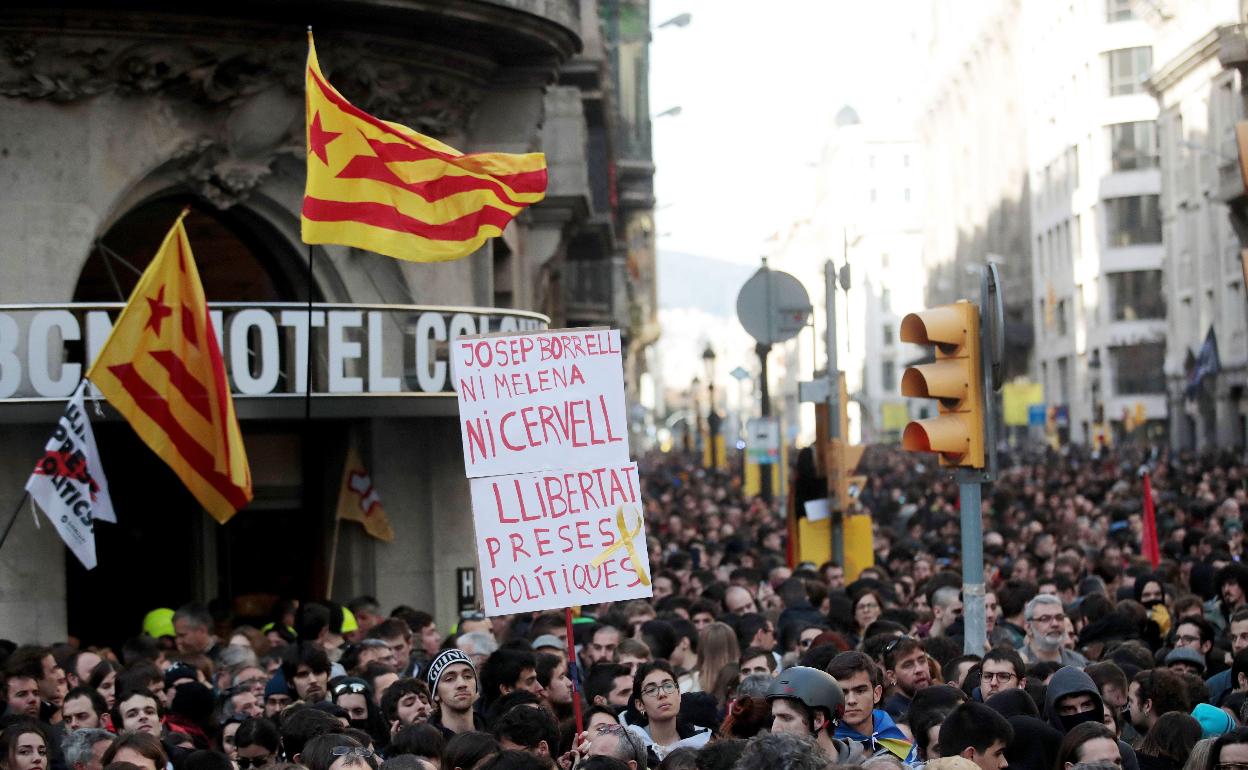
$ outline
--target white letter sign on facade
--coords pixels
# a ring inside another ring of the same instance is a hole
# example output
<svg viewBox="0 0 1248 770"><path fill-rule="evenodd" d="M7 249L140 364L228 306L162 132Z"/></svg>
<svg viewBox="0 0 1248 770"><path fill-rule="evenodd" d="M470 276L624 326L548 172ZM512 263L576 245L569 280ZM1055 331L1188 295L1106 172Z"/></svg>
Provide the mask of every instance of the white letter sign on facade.
<svg viewBox="0 0 1248 770"><path fill-rule="evenodd" d="M488 308L441 308L425 306L316 304L310 315L306 305L287 303L215 303L209 308L235 396L264 397L305 393L309 347L316 361L327 362L312 390L318 394L435 394L454 397L445 342L462 335L538 330L545 327L546 317L531 312ZM0 399L62 400L74 391L86 363L93 361L112 328L110 316L120 312L121 304L0 305Z"/></svg>

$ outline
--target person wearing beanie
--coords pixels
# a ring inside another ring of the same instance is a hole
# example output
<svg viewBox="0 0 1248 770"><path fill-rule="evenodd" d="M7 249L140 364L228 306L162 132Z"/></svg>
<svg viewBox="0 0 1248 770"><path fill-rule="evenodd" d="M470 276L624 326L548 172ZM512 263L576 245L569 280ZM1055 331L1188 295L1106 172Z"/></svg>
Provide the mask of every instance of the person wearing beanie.
<svg viewBox="0 0 1248 770"><path fill-rule="evenodd" d="M1203 676L1206 665L1205 657L1197 650L1186 647L1179 647L1170 651L1166 656L1164 661L1167 668L1176 673L1181 674L1188 673L1198 676Z"/></svg>
<svg viewBox="0 0 1248 770"><path fill-rule="evenodd" d="M264 692L264 716L269 719L276 719L283 709L290 705L293 701L287 684L280 671L267 683Z"/></svg>
<svg viewBox="0 0 1248 770"><path fill-rule="evenodd" d="M1192 715L1201 726L1202 738L1216 738L1228 733L1236 728L1236 721L1222 709L1206 703L1200 703L1192 710Z"/></svg>
<svg viewBox="0 0 1248 770"><path fill-rule="evenodd" d="M441 730L448 740L457 734L485 729L484 723L472 708L478 697L477 671L466 654L457 648L441 650L429 665L426 676L438 713L429 723Z"/></svg>

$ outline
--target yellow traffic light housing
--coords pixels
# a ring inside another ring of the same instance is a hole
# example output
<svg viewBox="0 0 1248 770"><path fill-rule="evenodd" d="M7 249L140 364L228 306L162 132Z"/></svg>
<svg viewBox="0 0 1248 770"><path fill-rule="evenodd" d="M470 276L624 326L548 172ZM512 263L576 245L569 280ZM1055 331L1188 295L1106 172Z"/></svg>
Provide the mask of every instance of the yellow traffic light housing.
<svg viewBox="0 0 1248 770"><path fill-rule="evenodd" d="M985 468L985 413L979 311L974 304L961 299L957 303L905 315L901 323L900 338L903 342L935 346L935 362L906 368L901 383L901 395L914 398L933 398L939 400L939 416L907 423L903 433L902 446L907 451L939 453L941 465L981 469Z"/></svg>

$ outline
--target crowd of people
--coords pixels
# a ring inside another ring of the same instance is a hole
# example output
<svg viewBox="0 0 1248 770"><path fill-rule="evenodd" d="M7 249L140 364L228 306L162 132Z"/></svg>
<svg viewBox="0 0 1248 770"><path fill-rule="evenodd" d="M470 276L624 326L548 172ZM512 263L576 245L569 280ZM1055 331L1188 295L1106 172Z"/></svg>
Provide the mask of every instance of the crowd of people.
<svg viewBox="0 0 1248 770"><path fill-rule="evenodd" d="M860 504L873 515L875 565L850 576L838 562L802 563L790 552L782 506L742 494L739 475L701 470L672 456L643 463L653 598L579 608L570 633L562 611L494 617L465 612L445 635L429 612L406 605L385 610L368 595L340 602L280 600L263 618L240 618L193 603L135 618L135 636L113 649L81 639L42 645L0 642L4 713L0 720L0 770L646 770L804 770L920 767L941 770L1248 770L1248 599L1248 566L1242 563L1248 496L1239 458L1073 451L1003 458L1004 469L982 497L988 642L968 655L963 630L957 485L926 458L880 449L868 452ZM1162 559L1155 567L1140 555L1144 533L1142 464L1150 470Z"/></svg>

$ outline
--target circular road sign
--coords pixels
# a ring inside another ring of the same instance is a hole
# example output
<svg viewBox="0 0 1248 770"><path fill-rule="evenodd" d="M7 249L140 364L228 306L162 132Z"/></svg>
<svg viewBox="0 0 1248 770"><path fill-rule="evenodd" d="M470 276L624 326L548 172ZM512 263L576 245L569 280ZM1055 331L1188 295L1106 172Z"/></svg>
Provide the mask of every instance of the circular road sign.
<svg viewBox="0 0 1248 770"><path fill-rule="evenodd" d="M740 322L747 332L761 344L770 345L783 342L795 336L807 325L812 309L808 293L800 282L790 274L773 270L763 265L742 287L737 298L737 311Z"/></svg>

